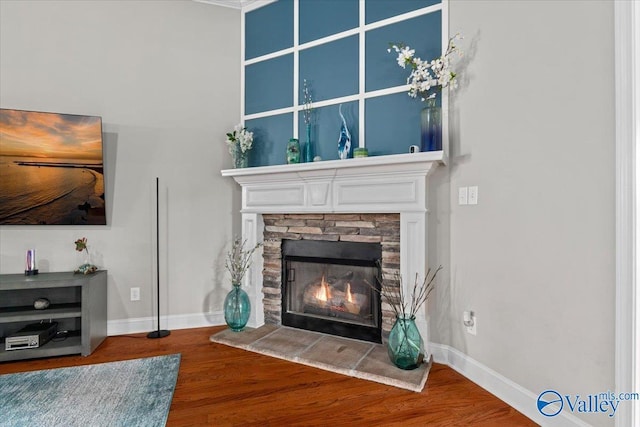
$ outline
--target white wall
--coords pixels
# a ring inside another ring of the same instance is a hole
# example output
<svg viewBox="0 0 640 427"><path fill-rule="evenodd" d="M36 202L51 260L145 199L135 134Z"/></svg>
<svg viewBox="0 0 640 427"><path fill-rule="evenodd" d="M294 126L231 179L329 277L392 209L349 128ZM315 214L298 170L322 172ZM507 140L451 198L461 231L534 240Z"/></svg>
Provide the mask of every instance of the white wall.
<svg viewBox="0 0 640 427"><path fill-rule="evenodd" d="M201 314L220 312L227 282L222 277L221 254L232 235L233 217L238 207L236 185L220 177L220 170L231 166L224 142L224 133L239 121L240 11L188 1L0 1L0 103L1 107L102 116L105 137L108 225L104 227L38 226L0 226L0 273L22 273L25 249L36 247L40 271L71 271L80 264L72 242L86 235L96 265L109 270L108 291L108 320L155 317L155 177L160 177L162 314L183 315L198 313L204 324L208 320ZM141 302L129 302L129 287L141 287Z"/></svg>
<svg viewBox="0 0 640 427"><path fill-rule="evenodd" d="M430 187L438 192L432 200L435 217L429 220L439 240L436 261L447 266L450 284L440 286L429 308L433 321L432 339L458 350L536 394L548 389L583 395L614 390L615 238L614 195L614 76L613 1L455 1L450 1L450 33L461 32L466 36L461 46L466 52L460 90L452 97L451 149L452 161L449 169L437 173ZM472 185L480 186L478 206L458 206L457 188ZM474 310L478 318L478 336L467 335L462 324L462 310ZM604 415L586 414L579 417L593 425L610 425L614 420Z"/></svg>

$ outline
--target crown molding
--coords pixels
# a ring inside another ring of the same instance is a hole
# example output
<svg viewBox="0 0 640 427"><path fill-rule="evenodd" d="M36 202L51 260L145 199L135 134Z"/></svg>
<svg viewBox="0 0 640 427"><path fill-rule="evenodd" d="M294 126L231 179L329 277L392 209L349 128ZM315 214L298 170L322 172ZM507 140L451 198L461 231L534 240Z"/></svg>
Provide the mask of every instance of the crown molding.
<svg viewBox="0 0 640 427"><path fill-rule="evenodd" d="M240 10L260 1L261 0L191 0L193 1L201 3L216 5Z"/></svg>

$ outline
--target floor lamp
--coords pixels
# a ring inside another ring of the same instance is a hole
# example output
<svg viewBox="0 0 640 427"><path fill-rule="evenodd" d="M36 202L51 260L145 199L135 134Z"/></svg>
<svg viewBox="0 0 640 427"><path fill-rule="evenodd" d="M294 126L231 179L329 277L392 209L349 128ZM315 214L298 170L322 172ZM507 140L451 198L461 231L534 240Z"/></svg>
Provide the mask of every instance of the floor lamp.
<svg viewBox="0 0 640 427"><path fill-rule="evenodd" d="M160 273L159 271L160 263L159 259L160 255L159 250L159 179L160 178L156 177L156 262L157 293L157 330L148 333L147 338L153 339L166 337L171 334L169 330L160 330L160 281L159 277Z"/></svg>

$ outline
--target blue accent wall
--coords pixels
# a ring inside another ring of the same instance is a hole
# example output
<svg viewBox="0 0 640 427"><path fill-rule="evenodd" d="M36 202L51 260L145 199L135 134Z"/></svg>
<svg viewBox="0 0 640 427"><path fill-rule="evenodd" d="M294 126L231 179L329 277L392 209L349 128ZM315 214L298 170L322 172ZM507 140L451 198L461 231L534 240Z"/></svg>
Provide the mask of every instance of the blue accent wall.
<svg viewBox="0 0 640 427"><path fill-rule="evenodd" d="M358 27L359 19L359 0L303 0L299 2L299 12L300 16L299 27L299 41L301 44L334 34Z"/></svg>
<svg viewBox="0 0 640 427"><path fill-rule="evenodd" d="M312 112L312 138L315 155L319 155L324 160L336 160L339 158L337 148L342 121L339 115L339 105L332 105L327 107L317 108ZM345 117L348 129L351 135L351 153L359 144L358 137L359 129L358 102L350 102L342 104L342 112ZM306 126L303 119L302 113L300 113L299 122L299 127L300 143L306 142Z"/></svg>
<svg viewBox="0 0 640 427"><path fill-rule="evenodd" d="M293 130L292 128L293 118L292 114L283 114L279 115L245 121L245 126L254 133L253 149L250 151L249 162L250 167L282 164L286 164L286 147Z"/></svg>
<svg viewBox="0 0 640 427"><path fill-rule="evenodd" d="M373 96L372 92L405 85L411 70L398 67L395 52L387 52L390 43L410 45L416 51L415 55L426 61L441 56L443 13L438 8L442 0L352 0L298 0L298 39L295 45L294 22L294 0L280 0L245 13L245 52L244 105L243 119L246 127L255 133L254 146L249 161L250 166L286 164L286 144L296 134L305 153L306 128L300 107L304 104L303 79L308 81L314 103L322 102L329 105L314 108L312 123L314 154L325 160L338 159L337 146L341 124L338 99L345 97L358 97L355 101L343 103L343 110L351 136L352 150L363 143L371 156L407 153L410 145L420 145L420 113L424 105L403 91L399 93ZM382 25L384 20L414 11L416 16L344 37L310 47L299 48L321 39L359 28L360 7L364 9L366 24ZM360 68L361 44L364 50L364 74ZM268 54L275 54L269 59L256 59ZM283 50L291 48L294 52L283 54ZM359 129L361 118L365 129ZM363 108L364 118L358 115Z"/></svg>
<svg viewBox="0 0 640 427"><path fill-rule="evenodd" d="M400 93L367 99L365 103L365 124L366 146L370 156L408 153L410 145L420 145L420 115L423 105L403 92Z"/></svg>
<svg viewBox="0 0 640 427"><path fill-rule="evenodd" d="M303 103L303 79L306 79L313 89L313 101L320 101L350 95L358 94L359 64L358 54L359 48L357 35L346 38L301 51L299 55L299 74L300 80L299 103Z"/></svg>
<svg viewBox="0 0 640 427"><path fill-rule="evenodd" d="M245 59L250 59L291 47L293 46L293 0L281 0L246 13L245 18Z"/></svg>
<svg viewBox="0 0 640 427"><path fill-rule="evenodd" d="M291 107L293 103L293 54L283 56L249 65L245 69L245 114L250 114L287 107Z"/></svg>
<svg viewBox="0 0 640 427"><path fill-rule="evenodd" d="M367 24L385 19L415 10L441 3L441 0L367 0L365 3L365 21Z"/></svg>
<svg viewBox="0 0 640 427"><path fill-rule="evenodd" d="M395 44L402 43L416 50L414 55L424 60L428 60L440 56L441 52L441 11L424 15L405 21L368 31L365 37L365 91L370 91L407 84L406 80L410 73L410 68L403 69L397 64L395 51L388 52L389 44Z"/></svg>

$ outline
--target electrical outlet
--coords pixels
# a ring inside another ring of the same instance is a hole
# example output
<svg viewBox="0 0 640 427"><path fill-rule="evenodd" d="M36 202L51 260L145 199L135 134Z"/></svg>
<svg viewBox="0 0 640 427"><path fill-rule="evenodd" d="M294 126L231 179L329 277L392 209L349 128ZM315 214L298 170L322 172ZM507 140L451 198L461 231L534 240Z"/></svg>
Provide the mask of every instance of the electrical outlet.
<svg viewBox="0 0 640 427"><path fill-rule="evenodd" d="M459 205L467 205L468 203L468 187L459 187L459 191L458 198Z"/></svg>
<svg viewBox="0 0 640 427"><path fill-rule="evenodd" d="M130 300L133 301L139 301L140 299L140 288L138 287L134 287L130 288Z"/></svg>
<svg viewBox="0 0 640 427"><path fill-rule="evenodd" d="M465 326L467 332L472 335L477 335L477 319L476 314L472 311L464 311L463 314L463 323Z"/></svg>
<svg viewBox="0 0 640 427"><path fill-rule="evenodd" d="M478 203L478 187L476 186L472 186L468 187L468 204L471 205L477 205Z"/></svg>

